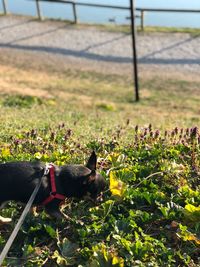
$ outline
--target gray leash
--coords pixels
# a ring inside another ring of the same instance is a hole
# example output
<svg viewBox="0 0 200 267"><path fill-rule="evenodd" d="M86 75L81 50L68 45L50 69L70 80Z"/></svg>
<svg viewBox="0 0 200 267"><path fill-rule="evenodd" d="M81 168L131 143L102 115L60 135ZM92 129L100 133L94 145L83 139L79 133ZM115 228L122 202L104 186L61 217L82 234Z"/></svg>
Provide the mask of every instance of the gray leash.
<svg viewBox="0 0 200 267"><path fill-rule="evenodd" d="M15 227L6 244L0 255L0 266L2 266L3 261L7 254L13 242L25 219L31 207L37 193L40 187L42 182L42 178L46 175L47 175L48 171L48 165L46 165L46 170L45 168L44 174L36 186L29 200L26 205L24 210L19 219Z"/></svg>

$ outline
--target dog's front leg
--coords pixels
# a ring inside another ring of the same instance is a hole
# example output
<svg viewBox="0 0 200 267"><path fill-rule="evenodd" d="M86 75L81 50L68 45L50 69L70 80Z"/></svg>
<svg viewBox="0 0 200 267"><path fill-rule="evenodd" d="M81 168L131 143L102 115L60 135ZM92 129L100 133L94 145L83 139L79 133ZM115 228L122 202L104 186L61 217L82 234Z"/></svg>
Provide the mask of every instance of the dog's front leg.
<svg viewBox="0 0 200 267"><path fill-rule="evenodd" d="M54 200L45 206L45 210L47 213L49 215L54 218L58 219L62 219L64 218L69 221L73 221L72 220L69 216L64 213L60 211L60 201L55 199L56 200ZM81 225L83 225L83 222L81 220L77 220L76 222Z"/></svg>
<svg viewBox="0 0 200 267"><path fill-rule="evenodd" d="M54 199L54 200L50 202L50 203L45 206L45 210L47 213L49 215L54 218L58 219L62 219L64 218L68 220L71 218L69 217L65 214L60 211L60 200Z"/></svg>

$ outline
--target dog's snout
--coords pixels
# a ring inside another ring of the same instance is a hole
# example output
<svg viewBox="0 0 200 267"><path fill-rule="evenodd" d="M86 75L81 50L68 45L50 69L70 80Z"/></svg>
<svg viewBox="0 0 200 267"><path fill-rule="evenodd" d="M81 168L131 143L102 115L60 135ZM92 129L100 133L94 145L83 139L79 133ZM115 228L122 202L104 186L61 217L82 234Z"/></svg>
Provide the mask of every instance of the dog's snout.
<svg viewBox="0 0 200 267"><path fill-rule="evenodd" d="M103 192L101 192L97 195L93 196L95 195L93 195L89 192L88 191L84 198L86 200L88 200L92 202L93 204L97 204L103 201Z"/></svg>
<svg viewBox="0 0 200 267"><path fill-rule="evenodd" d="M96 201L98 202L102 202L103 200L103 192L99 192L101 193L97 196Z"/></svg>

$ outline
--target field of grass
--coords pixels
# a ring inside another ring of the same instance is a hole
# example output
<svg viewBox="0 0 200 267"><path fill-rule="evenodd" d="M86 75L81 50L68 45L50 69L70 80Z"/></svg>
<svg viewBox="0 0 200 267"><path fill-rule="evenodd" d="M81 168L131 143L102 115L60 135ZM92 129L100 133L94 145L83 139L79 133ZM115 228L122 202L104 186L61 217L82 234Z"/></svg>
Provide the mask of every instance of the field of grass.
<svg viewBox="0 0 200 267"><path fill-rule="evenodd" d="M72 70L67 69L59 72L51 69L38 67L29 69L26 65L22 66L2 65L0 68L0 80L1 84L0 103L1 108L0 119L0 134L3 141L11 135L24 129L28 129L45 125L56 125L61 122L65 122L69 127L73 127L78 136L80 133L86 137L91 136L106 135L107 129L114 129L130 120L131 125L137 125L146 126L150 123L160 129L166 128L170 129L177 125L180 127L191 127L198 124L200 120L199 113L199 79L188 79L184 76L177 78L174 76L148 75L146 76L141 74L140 83L140 91L141 101L138 103L134 102L134 90L131 78L118 75L107 75L93 72Z"/></svg>
<svg viewBox="0 0 200 267"><path fill-rule="evenodd" d="M177 75L140 75L140 89L141 99L139 103L134 102L133 86L131 78L118 75L109 75L93 72L64 69L60 71L48 67L7 64L5 62L0 65L0 162L15 160L40 160L55 163L59 165L67 163L84 163L92 150L97 152L99 159L99 168L111 188L104 193L104 202L95 207L86 201L67 200L63 209L71 218L70 222L50 220L43 211L37 218L29 215L7 257L4 266L98 266L103 267L120 266L200 266L200 223L199 150L200 139L197 127L200 121L199 95L199 80ZM1 212L5 216L13 216L13 224L0 226L0 248L2 248L22 211L21 206L12 203Z"/></svg>

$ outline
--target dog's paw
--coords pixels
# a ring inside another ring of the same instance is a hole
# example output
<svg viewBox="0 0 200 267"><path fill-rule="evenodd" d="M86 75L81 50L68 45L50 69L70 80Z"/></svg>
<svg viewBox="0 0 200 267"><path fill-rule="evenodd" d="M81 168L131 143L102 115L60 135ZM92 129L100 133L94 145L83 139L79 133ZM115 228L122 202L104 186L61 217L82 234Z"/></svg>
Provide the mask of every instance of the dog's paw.
<svg viewBox="0 0 200 267"><path fill-rule="evenodd" d="M7 218L0 216L0 224L8 224L12 222L12 219L11 218Z"/></svg>

